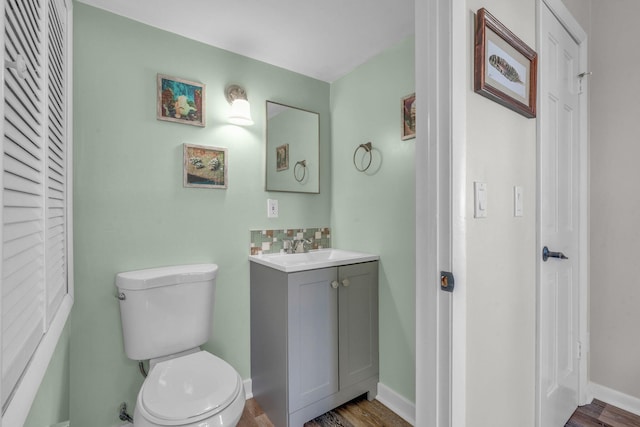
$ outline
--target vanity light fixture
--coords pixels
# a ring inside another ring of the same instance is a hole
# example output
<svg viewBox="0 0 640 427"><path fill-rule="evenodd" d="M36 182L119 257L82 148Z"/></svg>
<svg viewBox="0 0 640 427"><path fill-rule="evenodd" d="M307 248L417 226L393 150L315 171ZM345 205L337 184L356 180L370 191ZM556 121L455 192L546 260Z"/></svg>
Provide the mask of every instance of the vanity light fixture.
<svg viewBox="0 0 640 427"><path fill-rule="evenodd" d="M226 91L226 97L231 106L229 117L229 121L233 124L244 126L254 125L254 123L251 117L250 107L245 90L241 87L237 85L230 85Z"/></svg>

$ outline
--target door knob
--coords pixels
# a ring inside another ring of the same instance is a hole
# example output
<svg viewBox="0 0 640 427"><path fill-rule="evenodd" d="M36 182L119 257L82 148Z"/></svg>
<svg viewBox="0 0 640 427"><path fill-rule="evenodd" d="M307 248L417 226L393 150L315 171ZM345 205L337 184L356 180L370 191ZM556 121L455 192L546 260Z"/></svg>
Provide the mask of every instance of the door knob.
<svg viewBox="0 0 640 427"><path fill-rule="evenodd" d="M350 283L349 279L346 279L342 280L342 283L344 287L348 287L350 284Z"/></svg>
<svg viewBox="0 0 640 427"><path fill-rule="evenodd" d="M562 252L554 252L549 250L547 246L546 245L543 249L542 254L542 258L545 263L549 258L568 259L567 255L566 257Z"/></svg>
<svg viewBox="0 0 640 427"><path fill-rule="evenodd" d="M337 289L339 286L339 282L338 282L334 280L334 281L331 282L331 286L333 289Z"/></svg>

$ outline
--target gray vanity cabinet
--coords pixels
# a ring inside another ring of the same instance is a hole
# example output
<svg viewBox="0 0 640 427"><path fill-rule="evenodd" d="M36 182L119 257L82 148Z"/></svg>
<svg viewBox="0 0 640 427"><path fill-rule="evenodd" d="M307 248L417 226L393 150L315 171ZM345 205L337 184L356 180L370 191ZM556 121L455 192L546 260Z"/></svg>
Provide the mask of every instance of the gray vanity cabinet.
<svg viewBox="0 0 640 427"><path fill-rule="evenodd" d="M378 375L378 261L367 262L291 273L287 273L252 262L251 267L251 367L253 395L273 423L278 426L300 427L306 422L364 393L371 399L375 398Z"/></svg>

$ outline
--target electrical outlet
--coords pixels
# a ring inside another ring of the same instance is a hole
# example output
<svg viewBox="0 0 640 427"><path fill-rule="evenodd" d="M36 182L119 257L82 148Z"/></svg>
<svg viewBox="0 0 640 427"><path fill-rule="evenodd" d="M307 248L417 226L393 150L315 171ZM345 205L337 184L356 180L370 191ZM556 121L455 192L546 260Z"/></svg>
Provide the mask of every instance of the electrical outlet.
<svg viewBox="0 0 640 427"><path fill-rule="evenodd" d="M278 208L278 200L276 199L268 199L267 202L268 211L267 212L267 217L270 218L278 218L279 209Z"/></svg>

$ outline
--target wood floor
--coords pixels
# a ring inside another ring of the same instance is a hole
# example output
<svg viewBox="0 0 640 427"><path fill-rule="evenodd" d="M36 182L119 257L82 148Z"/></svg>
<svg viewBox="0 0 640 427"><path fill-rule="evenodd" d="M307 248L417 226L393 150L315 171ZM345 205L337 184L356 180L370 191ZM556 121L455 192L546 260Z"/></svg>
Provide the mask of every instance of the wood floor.
<svg viewBox="0 0 640 427"><path fill-rule="evenodd" d="M411 427L406 421L376 400L370 402L366 398L362 397L354 400L319 417L309 422L305 423L304 427ZM242 416L237 427L279 427L272 424L255 399L248 399Z"/></svg>
<svg viewBox="0 0 640 427"><path fill-rule="evenodd" d="M237 426L238 427L274 427L274 426L262 410L257 402L253 398L246 401L245 407L241 418Z"/></svg>
<svg viewBox="0 0 640 427"><path fill-rule="evenodd" d="M564 427L640 427L640 416L628 412L598 400L594 400L591 404L585 405L578 408Z"/></svg>
<svg viewBox="0 0 640 427"><path fill-rule="evenodd" d="M304 427L408 427L411 425L376 400L370 402L364 398L359 398L306 423ZM640 416L628 412L595 399L591 404L579 407L564 427L640 427ZM277 427L272 424L255 399L250 399L246 403L244 411L238 427Z"/></svg>

